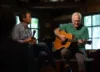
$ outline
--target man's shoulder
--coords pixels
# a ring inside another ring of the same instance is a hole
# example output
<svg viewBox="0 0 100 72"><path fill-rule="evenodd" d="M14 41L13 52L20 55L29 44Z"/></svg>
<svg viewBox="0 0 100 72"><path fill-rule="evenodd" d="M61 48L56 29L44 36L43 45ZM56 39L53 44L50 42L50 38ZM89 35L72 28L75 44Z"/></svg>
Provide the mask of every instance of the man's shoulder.
<svg viewBox="0 0 100 72"><path fill-rule="evenodd" d="M60 29L68 29L72 27L72 24L71 23L67 23L62 25L61 24Z"/></svg>
<svg viewBox="0 0 100 72"><path fill-rule="evenodd" d="M21 23L17 24L14 26L19 28L22 27Z"/></svg>
<svg viewBox="0 0 100 72"><path fill-rule="evenodd" d="M67 25L72 26L72 23L68 23Z"/></svg>
<svg viewBox="0 0 100 72"><path fill-rule="evenodd" d="M72 26L72 23L65 23L67 24L63 24L63 26Z"/></svg>
<svg viewBox="0 0 100 72"><path fill-rule="evenodd" d="M82 26L82 30L83 28L84 30L87 29L87 26Z"/></svg>
<svg viewBox="0 0 100 72"><path fill-rule="evenodd" d="M65 24L65 26L69 28L72 27L72 23L69 23Z"/></svg>

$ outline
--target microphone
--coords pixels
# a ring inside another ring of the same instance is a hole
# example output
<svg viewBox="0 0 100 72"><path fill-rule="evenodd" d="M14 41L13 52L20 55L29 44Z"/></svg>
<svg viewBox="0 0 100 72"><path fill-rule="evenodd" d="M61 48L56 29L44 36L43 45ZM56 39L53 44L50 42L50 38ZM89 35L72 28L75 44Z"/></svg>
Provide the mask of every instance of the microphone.
<svg viewBox="0 0 100 72"><path fill-rule="evenodd" d="M36 30L33 30L32 40L33 38L34 40L34 36L36 32Z"/></svg>

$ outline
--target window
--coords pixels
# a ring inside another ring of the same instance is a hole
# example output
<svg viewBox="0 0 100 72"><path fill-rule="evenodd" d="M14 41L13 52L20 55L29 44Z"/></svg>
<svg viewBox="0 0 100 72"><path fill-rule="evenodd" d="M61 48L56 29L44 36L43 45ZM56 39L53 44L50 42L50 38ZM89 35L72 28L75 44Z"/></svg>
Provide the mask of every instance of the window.
<svg viewBox="0 0 100 72"><path fill-rule="evenodd" d="M39 23L38 18L32 18L31 20L31 24L28 25L28 26L31 30L33 34L33 30L37 31L36 32L34 37L37 39L37 44L38 42L38 21ZM20 17L16 16L16 24L19 24L20 23L19 18Z"/></svg>
<svg viewBox="0 0 100 72"><path fill-rule="evenodd" d="M86 49L100 49L100 43L99 45L100 41L100 14L94 14L96 15L92 15L86 16L84 18L84 25L88 27L89 35L89 40L93 41L92 42L92 44L90 45L86 44L85 48L86 46Z"/></svg>

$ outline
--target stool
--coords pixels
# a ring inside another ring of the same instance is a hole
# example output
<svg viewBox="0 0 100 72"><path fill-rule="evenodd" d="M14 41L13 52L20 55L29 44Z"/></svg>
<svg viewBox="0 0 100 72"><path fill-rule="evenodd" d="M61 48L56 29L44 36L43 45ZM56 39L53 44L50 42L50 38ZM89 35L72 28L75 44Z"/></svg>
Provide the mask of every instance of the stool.
<svg viewBox="0 0 100 72"><path fill-rule="evenodd" d="M70 59L70 65L66 67L65 68L65 64L64 64L66 60L65 59L61 60L56 60L57 64L57 68L58 66L57 70L58 68L57 72L78 72L78 66L77 61L74 57L74 59ZM86 70L87 72L91 72L92 71L88 69L87 65L91 65L91 62L95 59L91 58L87 58L85 59L86 65ZM91 70L91 67L90 68Z"/></svg>
<svg viewBox="0 0 100 72"><path fill-rule="evenodd" d="M71 68L70 68L71 69L71 72L78 72L78 64L77 64L77 60L76 59L70 59L71 66L70 66ZM90 66L91 66L91 63L94 59L93 58L87 58L85 59L86 66L85 67L86 67L86 70L87 72L93 72L91 71L91 67ZM90 67L90 69L88 69ZM89 66L89 67L88 67Z"/></svg>

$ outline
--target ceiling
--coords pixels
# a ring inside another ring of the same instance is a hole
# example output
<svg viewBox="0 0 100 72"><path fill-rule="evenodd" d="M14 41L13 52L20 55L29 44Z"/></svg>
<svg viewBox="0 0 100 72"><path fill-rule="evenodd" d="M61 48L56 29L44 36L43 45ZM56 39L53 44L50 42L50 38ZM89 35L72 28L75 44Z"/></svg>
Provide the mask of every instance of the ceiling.
<svg viewBox="0 0 100 72"><path fill-rule="evenodd" d="M47 1L49 2L43 2L43 0L41 0L41 3L40 0L3 0L2 3L9 6L12 6L15 12L18 12L24 8L27 8L31 10L33 14L34 15L43 17L47 19L51 19L54 18L67 14L71 14L71 13L76 11L78 9L84 6L85 2L85 0L76 0L78 1L72 0L64 0L61 2L60 0L57 2L50 2L50 0Z"/></svg>

